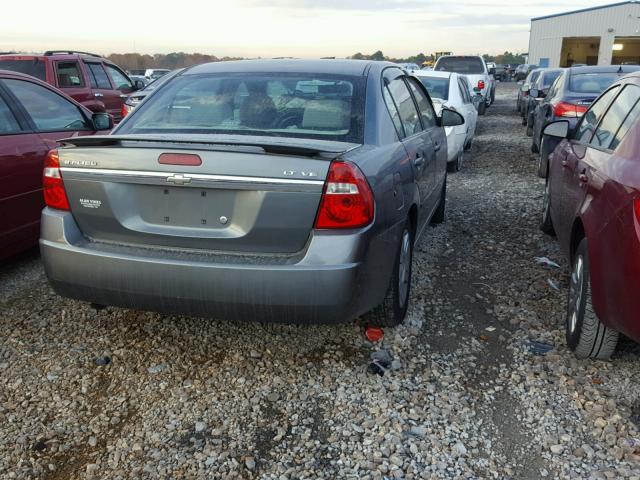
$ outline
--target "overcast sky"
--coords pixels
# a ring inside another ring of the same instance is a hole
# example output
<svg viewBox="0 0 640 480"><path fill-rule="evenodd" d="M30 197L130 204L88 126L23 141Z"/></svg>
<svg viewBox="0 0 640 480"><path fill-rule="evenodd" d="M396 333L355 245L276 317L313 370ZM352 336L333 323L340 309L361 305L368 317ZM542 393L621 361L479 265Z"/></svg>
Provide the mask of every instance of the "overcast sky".
<svg viewBox="0 0 640 480"><path fill-rule="evenodd" d="M101 54L133 52L146 53L167 53L173 51L197 52L225 56L263 57L284 56L309 57L350 55L356 52L371 53L380 48L388 56L405 57L419 52L452 51L457 54L480 53L501 53L506 50L523 52L528 49L529 19L534 17L611 3L619 1L561 0L520 1L482 0L190 0L120 1L67 3L51 0L5 1L2 5L0 19L0 50L38 51L61 48L94 51Z"/></svg>

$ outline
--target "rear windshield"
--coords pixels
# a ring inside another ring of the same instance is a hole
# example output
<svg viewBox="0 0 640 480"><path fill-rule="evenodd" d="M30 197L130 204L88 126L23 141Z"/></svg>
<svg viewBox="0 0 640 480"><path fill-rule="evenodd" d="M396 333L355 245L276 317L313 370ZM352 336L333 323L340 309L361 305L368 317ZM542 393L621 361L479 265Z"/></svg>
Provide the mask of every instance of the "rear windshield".
<svg viewBox="0 0 640 480"><path fill-rule="evenodd" d="M0 70L8 70L22 73L30 75L44 81L46 80L45 63L38 59L12 60L4 60L0 57Z"/></svg>
<svg viewBox="0 0 640 480"><path fill-rule="evenodd" d="M252 74L216 74L179 76L171 80L144 104L133 112L131 116L118 130L119 134L170 133L200 134L213 133L308 138L363 143L364 77L303 74Z"/></svg>
<svg viewBox="0 0 640 480"><path fill-rule="evenodd" d="M483 61L478 57L449 57L447 58L442 58L437 62L435 70L438 71L445 71L466 74L485 74L485 67Z"/></svg>
<svg viewBox="0 0 640 480"><path fill-rule="evenodd" d="M533 84L538 78L541 72L539 71L533 71L528 75L530 75L529 82L529 84Z"/></svg>
<svg viewBox="0 0 640 480"><path fill-rule="evenodd" d="M577 93L587 93L598 94L605 90L610 85L618 79L620 75L616 73L588 73L584 74L574 74L570 76L569 91Z"/></svg>
<svg viewBox="0 0 640 480"><path fill-rule="evenodd" d="M449 78L439 77L418 76L417 78L420 80L427 90L429 94L432 98L436 98L444 100L448 100L449 86Z"/></svg>
<svg viewBox="0 0 640 480"><path fill-rule="evenodd" d="M560 75L563 72L559 71L554 71L550 72L545 72L543 78L543 88L546 89L550 88L550 87Z"/></svg>

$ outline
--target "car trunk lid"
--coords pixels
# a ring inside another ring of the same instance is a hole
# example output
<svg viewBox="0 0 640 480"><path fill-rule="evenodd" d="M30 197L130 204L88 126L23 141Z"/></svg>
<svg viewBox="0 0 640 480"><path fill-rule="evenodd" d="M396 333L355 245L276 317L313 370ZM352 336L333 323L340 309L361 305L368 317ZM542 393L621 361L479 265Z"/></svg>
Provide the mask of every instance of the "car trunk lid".
<svg viewBox="0 0 640 480"><path fill-rule="evenodd" d="M90 240L164 248L181 248L244 253L289 254L303 250L311 232L322 193L323 185L331 160L359 145L341 142L238 136L198 136L182 135L175 137L168 135L120 136L70 138L64 142L72 147L59 149L61 170L72 213L81 230Z"/></svg>

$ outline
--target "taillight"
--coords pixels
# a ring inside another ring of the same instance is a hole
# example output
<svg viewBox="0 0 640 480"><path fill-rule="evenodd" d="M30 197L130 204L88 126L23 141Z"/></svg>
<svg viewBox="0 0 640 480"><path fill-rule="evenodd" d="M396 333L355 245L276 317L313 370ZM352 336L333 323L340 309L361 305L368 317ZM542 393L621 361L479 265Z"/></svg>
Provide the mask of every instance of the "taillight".
<svg viewBox="0 0 640 480"><path fill-rule="evenodd" d="M324 187L319 209L314 228L323 229L358 228L371 224L374 214L374 200L372 191L364 175L356 165L345 161L332 161Z"/></svg>
<svg viewBox="0 0 640 480"><path fill-rule="evenodd" d="M477 85L480 90L483 90L485 87L485 82L483 80L479 80Z"/></svg>
<svg viewBox="0 0 640 480"><path fill-rule="evenodd" d="M640 199L635 199L634 202L634 209L636 221L639 226L640 224Z"/></svg>
<svg viewBox="0 0 640 480"><path fill-rule="evenodd" d="M587 107L566 102L557 102L559 103L552 104L554 116L559 117L566 117L575 118L580 117L587 111Z"/></svg>
<svg viewBox="0 0 640 480"><path fill-rule="evenodd" d="M66 194L59 166L59 158L58 151L54 149L49 151L44 163L43 178L43 191L45 204L49 207L62 210L69 210L69 203Z"/></svg>
<svg viewBox="0 0 640 480"><path fill-rule="evenodd" d="M122 118L126 117L130 110L128 106L127 105L123 103L121 107L121 116Z"/></svg>

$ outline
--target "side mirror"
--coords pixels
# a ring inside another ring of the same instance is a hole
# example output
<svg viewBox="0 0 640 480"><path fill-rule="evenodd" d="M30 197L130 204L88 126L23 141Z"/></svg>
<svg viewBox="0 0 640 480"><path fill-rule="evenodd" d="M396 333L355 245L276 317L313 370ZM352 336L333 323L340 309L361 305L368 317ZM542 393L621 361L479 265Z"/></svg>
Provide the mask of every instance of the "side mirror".
<svg viewBox="0 0 640 480"><path fill-rule="evenodd" d="M92 118L92 122L95 130L98 131L105 130L109 130L113 129L114 125L113 117L107 113L99 112L101 113L93 113Z"/></svg>
<svg viewBox="0 0 640 480"><path fill-rule="evenodd" d="M144 82L140 80L135 80L134 83L134 87L137 92L137 90L141 90L146 87L145 86Z"/></svg>
<svg viewBox="0 0 640 480"><path fill-rule="evenodd" d="M566 119L553 122L549 123L543 130L543 135L547 135L552 137L563 138L567 138L569 131L569 123Z"/></svg>
<svg viewBox="0 0 640 480"><path fill-rule="evenodd" d="M529 92L530 97L535 98L541 98L543 95L541 91L535 88L531 88Z"/></svg>
<svg viewBox="0 0 640 480"><path fill-rule="evenodd" d="M491 75L495 75L496 73L496 69L494 68L490 68L489 70L489 74Z"/></svg>
<svg viewBox="0 0 640 480"><path fill-rule="evenodd" d="M449 127L456 126L464 124L464 117L457 112L443 107L441 115L441 123L440 121L442 127Z"/></svg>
<svg viewBox="0 0 640 480"><path fill-rule="evenodd" d="M530 89L530 85L528 84L524 84L524 83L520 85L520 90L525 93L528 93Z"/></svg>

